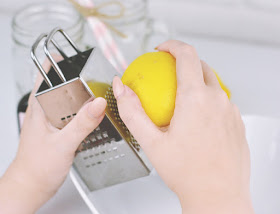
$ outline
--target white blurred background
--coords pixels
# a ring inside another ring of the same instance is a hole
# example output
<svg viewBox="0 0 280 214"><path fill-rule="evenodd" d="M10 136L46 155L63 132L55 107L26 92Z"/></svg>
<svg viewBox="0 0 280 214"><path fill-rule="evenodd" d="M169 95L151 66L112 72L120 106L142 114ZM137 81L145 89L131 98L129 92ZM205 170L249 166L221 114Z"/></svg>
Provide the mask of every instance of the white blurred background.
<svg viewBox="0 0 280 214"><path fill-rule="evenodd" d="M227 39L234 39L249 42L256 42L264 44L280 45L280 31L279 27L280 13L280 2L276 0L175 0L171 1L167 0L149 0L151 15L161 19L175 28L176 28L177 32L193 35L217 37ZM9 15L28 3L44 1L48 0L41 0L37 1L31 0L1 0L0 9L0 13ZM56 0L59 1L66 1L64 0Z"/></svg>
<svg viewBox="0 0 280 214"><path fill-rule="evenodd" d="M181 40L195 46L201 58L208 62L220 75L232 92L232 101L238 105L243 115L255 115L263 117L280 118L280 69L280 1L273 0L158 0L149 0L149 15L165 23L171 31L172 38ZM1 114L0 125L0 175L3 173L15 155L18 141L18 136L16 114L16 108L14 76L12 74L12 66L14 62L12 57L11 18L18 9L32 2L38 3L38 0L0 0L0 64L0 99L1 105L0 110ZM68 179L59 193L38 213L90 213L69 179ZM272 211L268 212L264 211L258 213L280 213L280 211ZM247 122L250 126L249 130L253 130L251 121ZM260 133L260 121L257 126ZM251 137L254 131L250 131Z"/></svg>

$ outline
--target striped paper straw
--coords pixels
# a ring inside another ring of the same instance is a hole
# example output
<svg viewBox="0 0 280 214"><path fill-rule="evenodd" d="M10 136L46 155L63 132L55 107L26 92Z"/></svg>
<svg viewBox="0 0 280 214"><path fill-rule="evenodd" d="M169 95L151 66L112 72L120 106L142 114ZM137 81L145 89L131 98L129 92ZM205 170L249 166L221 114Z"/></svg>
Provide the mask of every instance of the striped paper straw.
<svg viewBox="0 0 280 214"><path fill-rule="evenodd" d="M112 36L110 31L104 23L99 19L93 16L89 17L86 17L90 27L104 55L107 59L114 67L118 72L122 74L127 67L127 64L125 59ZM94 6L93 2L90 0L77 0L77 2L81 5L85 7L93 8Z"/></svg>

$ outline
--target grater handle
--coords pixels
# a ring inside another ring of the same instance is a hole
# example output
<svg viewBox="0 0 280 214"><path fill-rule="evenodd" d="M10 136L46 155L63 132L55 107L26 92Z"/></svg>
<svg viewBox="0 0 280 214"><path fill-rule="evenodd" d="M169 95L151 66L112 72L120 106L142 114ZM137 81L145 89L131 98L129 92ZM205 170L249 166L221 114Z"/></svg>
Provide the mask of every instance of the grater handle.
<svg viewBox="0 0 280 214"><path fill-rule="evenodd" d="M43 68L35 54L37 48L42 39L43 39L48 36L46 35L48 34L44 34L44 33L40 35L32 46L31 53L31 57L33 61L43 77L45 81L50 88L54 87L53 86L51 82Z"/></svg>
<svg viewBox="0 0 280 214"><path fill-rule="evenodd" d="M82 54L82 53L68 35L62 29L57 27L50 32L45 41L44 47L44 51L48 58L51 62L53 67L60 78L63 82L66 82L65 76L61 70L58 65L52 57L49 50L49 45L51 41L57 49L64 58L67 57L65 53L61 50L58 45L53 39L54 35L59 32L59 34L60 32L63 36L69 43L72 47L77 53L78 54Z"/></svg>

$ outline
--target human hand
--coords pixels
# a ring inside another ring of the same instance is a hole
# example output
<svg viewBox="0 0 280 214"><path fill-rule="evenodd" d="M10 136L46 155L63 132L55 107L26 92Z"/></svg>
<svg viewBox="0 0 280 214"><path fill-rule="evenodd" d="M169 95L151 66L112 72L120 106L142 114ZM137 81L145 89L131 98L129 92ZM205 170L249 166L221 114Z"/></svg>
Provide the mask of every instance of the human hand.
<svg viewBox="0 0 280 214"><path fill-rule="evenodd" d="M168 41L156 47L160 51L170 52L176 59L177 87L176 101L174 114L169 127L163 130L154 125L145 113L137 96L130 88L122 84L119 78L115 77L113 84L114 92L117 102L120 116L124 122L141 146L158 173L169 187L176 193L180 200L184 212L189 214L209 213L253 213L250 197L249 183L250 175L250 159L248 146L246 140L244 126L238 108L228 100L226 93L222 90L215 75L207 64L200 60L194 48L179 41Z"/></svg>
<svg viewBox="0 0 280 214"><path fill-rule="evenodd" d="M102 98L98 98L85 104L80 110L74 119L66 126L61 130L56 129L48 122L40 105L34 96L35 91L38 87L37 84L31 94L27 111L20 137L18 152L15 159L4 175L0 180L0 213L4 214L7 213L11 214L16 213L33 213L42 205L53 196L64 181L71 167L75 154L75 152L82 140L96 128L102 120L105 113L106 101ZM41 84L42 77L36 82ZM45 68L50 66L45 64Z"/></svg>

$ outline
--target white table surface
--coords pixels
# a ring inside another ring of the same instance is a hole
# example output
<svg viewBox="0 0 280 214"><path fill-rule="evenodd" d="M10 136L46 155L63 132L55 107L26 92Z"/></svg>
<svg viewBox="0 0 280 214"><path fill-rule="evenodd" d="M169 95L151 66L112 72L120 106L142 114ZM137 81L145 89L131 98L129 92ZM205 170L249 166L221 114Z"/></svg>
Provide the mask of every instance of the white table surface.
<svg viewBox="0 0 280 214"><path fill-rule="evenodd" d="M279 82L280 78L280 49L267 46L262 46L250 44L217 40L202 38L196 38L185 35L176 37L195 46L200 56L219 72L219 74L232 91L232 101L236 103L240 108L242 114L251 114L280 117L280 100L279 98L280 86ZM13 76L11 68L12 63L11 50L11 40L10 17L6 15L0 15L0 24L1 28L0 41L0 60L1 64L0 91L0 99L1 105L0 110L1 114L0 125L0 175L2 175L14 157L17 147L18 141L18 137L16 115L16 102L14 98L15 93ZM89 211L71 182L68 177L65 183L54 198L45 205L38 213L71 213L89 213Z"/></svg>

